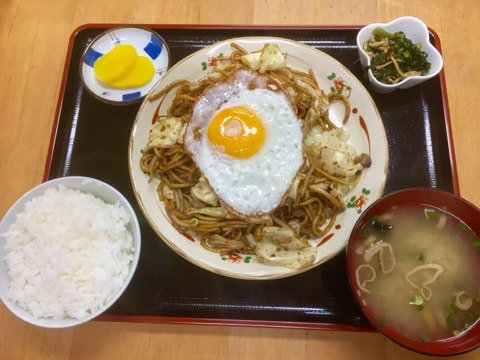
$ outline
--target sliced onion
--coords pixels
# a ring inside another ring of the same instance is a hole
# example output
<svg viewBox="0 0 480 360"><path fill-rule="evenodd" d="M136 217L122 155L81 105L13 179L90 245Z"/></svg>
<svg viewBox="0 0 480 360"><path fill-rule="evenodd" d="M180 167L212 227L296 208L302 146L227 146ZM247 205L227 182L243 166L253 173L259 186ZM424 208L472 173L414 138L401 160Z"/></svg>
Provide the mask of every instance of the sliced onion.
<svg viewBox="0 0 480 360"><path fill-rule="evenodd" d="M385 274L392 272L396 264L396 260L394 255L392 246L390 244L383 242L378 242L366 250L364 256L364 260L369 263L375 254L379 253L381 271ZM390 264L388 264L388 260L390 260Z"/></svg>
<svg viewBox="0 0 480 360"><path fill-rule="evenodd" d="M473 300L471 296L465 291L457 291L459 292L454 292L454 299L455 299L454 303L457 308L461 310L466 310L470 309L473 304ZM460 298L464 297L464 299L463 300Z"/></svg>
<svg viewBox="0 0 480 360"><path fill-rule="evenodd" d="M367 264L362 264L357 268L356 273L356 281L359 288L363 291L367 293L371 292L366 288L366 284L372 282L376 279L376 272L374 268L371 265ZM368 269L370 270L372 275L371 278L363 280L363 282L360 281L360 271L364 268Z"/></svg>
<svg viewBox="0 0 480 360"><path fill-rule="evenodd" d="M412 286L420 290L421 294L425 300L429 300L432 295L432 290L427 286L433 283L443 272L443 268L440 264L431 263L417 266L408 272L405 276L406 281ZM423 282L419 286L410 280L411 276L419 271L423 271L425 270L435 270L431 278Z"/></svg>

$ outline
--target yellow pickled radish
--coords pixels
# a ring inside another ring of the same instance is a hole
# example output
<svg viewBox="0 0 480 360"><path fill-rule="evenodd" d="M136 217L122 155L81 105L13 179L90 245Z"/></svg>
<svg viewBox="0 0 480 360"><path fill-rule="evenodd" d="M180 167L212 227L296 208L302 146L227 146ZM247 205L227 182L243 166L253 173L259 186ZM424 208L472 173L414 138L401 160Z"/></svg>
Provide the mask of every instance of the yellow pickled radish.
<svg viewBox="0 0 480 360"><path fill-rule="evenodd" d="M138 55L135 47L129 44L119 44L113 48L108 52L97 59L94 63L93 69L95 74L98 79L104 82L109 83L116 81L126 76L134 67L138 59Z"/></svg>
<svg viewBox="0 0 480 360"><path fill-rule="evenodd" d="M142 86L150 82L154 75L155 71L154 65L151 60L147 57L139 56L136 63L132 69L124 76L116 81L108 83L113 87L121 89L133 88Z"/></svg>

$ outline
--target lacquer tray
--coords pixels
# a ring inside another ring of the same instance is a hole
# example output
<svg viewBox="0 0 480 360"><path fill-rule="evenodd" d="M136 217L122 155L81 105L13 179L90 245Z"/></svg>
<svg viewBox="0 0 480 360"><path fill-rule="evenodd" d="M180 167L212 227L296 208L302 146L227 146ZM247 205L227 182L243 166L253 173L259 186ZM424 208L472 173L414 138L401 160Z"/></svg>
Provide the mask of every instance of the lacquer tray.
<svg viewBox="0 0 480 360"><path fill-rule="evenodd" d="M289 278L257 281L227 278L199 268L178 255L159 239L146 221L137 205L128 174L127 151L131 127L140 104L121 106L108 105L97 100L85 90L79 76L79 61L88 44L100 33L114 24L89 24L79 28L71 35L45 172L45 180L68 175L83 175L100 179L119 189L130 201L136 210L142 229L142 253L136 274L126 292L99 320L116 321L238 325L320 329L373 331L373 329L362 314L349 289L344 252L315 269ZM443 72L438 76L414 88L384 95L371 92L359 63L355 38L360 27L269 27L154 25L142 25L156 30L169 45L172 64L202 47L225 39L246 36L271 36L288 38L320 49L337 59L359 78L370 92L380 112L388 136L390 160L385 193L413 186L437 187L458 194L458 186ZM440 41L435 32L431 30L431 41L440 50Z"/></svg>

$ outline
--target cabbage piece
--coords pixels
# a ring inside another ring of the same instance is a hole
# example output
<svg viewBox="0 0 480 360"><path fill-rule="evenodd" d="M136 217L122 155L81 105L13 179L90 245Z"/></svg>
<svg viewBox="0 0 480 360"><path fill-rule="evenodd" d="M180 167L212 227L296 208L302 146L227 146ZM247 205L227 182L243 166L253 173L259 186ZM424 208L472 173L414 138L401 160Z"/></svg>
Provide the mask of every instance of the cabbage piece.
<svg viewBox="0 0 480 360"><path fill-rule="evenodd" d="M347 143L350 135L342 128L335 129L331 131L323 131L319 125L313 126L305 138L305 144L312 149L318 155L320 155L320 165L323 170L335 177L349 179L353 177L357 172L362 170L363 166L355 161L357 154L356 150L352 146Z"/></svg>
<svg viewBox="0 0 480 360"><path fill-rule="evenodd" d="M266 43L261 52L257 52L244 55L241 58L242 63L246 66L253 70L257 70L261 73L265 73L268 70L277 70L286 67L286 61L285 57L281 52L277 44L270 44Z"/></svg>
<svg viewBox="0 0 480 360"><path fill-rule="evenodd" d="M309 129L310 128L315 125L318 126L317 122L318 118L328 115L329 106L330 102L328 98L325 94L322 89L314 89L310 87L307 87L313 99L311 105L308 109L308 111L305 117L305 123Z"/></svg>
<svg viewBox="0 0 480 360"><path fill-rule="evenodd" d="M213 190L208 183L205 178L200 178L199 182L191 188L191 193L193 197L205 203L215 207L218 205L218 199L216 195Z"/></svg>
<svg viewBox="0 0 480 360"><path fill-rule="evenodd" d="M315 89L314 91L315 97L319 100L315 100L314 104L313 104L316 109L318 109L320 116L328 115L328 113L330 102L323 90L319 89Z"/></svg>
<svg viewBox="0 0 480 360"><path fill-rule="evenodd" d="M270 214L263 214L259 216L249 216L245 218L249 223L257 224L261 224L265 225L270 226L274 223Z"/></svg>
<svg viewBox="0 0 480 360"><path fill-rule="evenodd" d="M187 123L183 123L182 127L177 137L177 143L181 145L183 144L184 136L185 130L186 132Z"/></svg>
<svg viewBox="0 0 480 360"><path fill-rule="evenodd" d="M362 170L364 168L359 164L354 164L353 159L344 153L328 148L323 147L321 153L320 163L323 170L336 177L349 179L353 177L357 172Z"/></svg>
<svg viewBox="0 0 480 360"><path fill-rule="evenodd" d="M175 117L167 117L165 118L159 118L156 126L152 128L149 137L149 141L146 148L149 149L154 147L169 148L173 147L177 142L181 143L182 140L180 135L182 131L183 125L181 118Z"/></svg>
<svg viewBox="0 0 480 360"><path fill-rule="evenodd" d="M251 234L247 234L245 237L245 238L248 242L250 246L250 248L254 248L255 247L257 242L256 241L253 235Z"/></svg>
<svg viewBox="0 0 480 360"><path fill-rule="evenodd" d="M325 147L344 153L349 157L354 158L357 154L356 150L351 145L347 144L350 137L350 133L343 128L339 128L329 131L325 131L318 125L314 125L310 130L308 134L306 135L305 140L306 145L310 147L315 145L319 147Z"/></svg>
<svg viewBox="0 0 480 360"><path fill-rule="evenodd" d="M169 199L170 200L174 200L175 196L173 191L168 185L164 184L162 186L162 194L163 198Z"/></svg>
<svg viewBox="0 0 480 360"><path fill-rule="evenodd" d="M290 198L294 200L297 198L298 189L299 187L300 181L304 179L306 176L304 173L300 172L298 172L291 184L287 195Z"/></svg>
<svg viewBox="0 0 480 360"><path fill-rule="evenodd" d="M322 195L328 199L336 206L341 209L345 209L346 205L343 199L344 194L346 193L334 188L333 188L328 184L322 183L317 184L308 185L308 189L313 192L318 193Z"/></svg>
<svg viewBox="0 0 480 360"><path fill-rule="evenodd" d="M242 56L241 59L242 63L249 68L257 71L260 66L260 62L261 52L253 52L255 53L250 53Z"/></svg>
<svg viewBox="0 0 480 360"><path fill-rule="evenodd" d="M208 216L221 219L231 219L236 216L230 212L225 208L221 206L209 206L207 207L201 207L191 208L187 210L188 215L192 215L197 214ZM255 224L260 224L270 226L273 224L273 220L269 214L262 214L264 215L253 217L249 217L245 219L250 223Z"/></svg>
<svg viewBox="0 0 480 360"><path fill-rule="evenodd" d="M288 226L293 229L296 233L299 233L301 228L301 225L299 221L297 220L292 220L288 222Z"/></svg>
<svg viewBox="0 0 480 360"><path fill-rule="evenodd" d="M224 252L228 253L232 251L243 249L246 245L240 240L229 239L217 234L211 235L203 241L202 240L202 245L211 251L216 251L211 249L216 249L220 252Z"/></svg>
<svg viewBox="0 0 480 360"><path fill-rule="evenodd" d="M200 208L191 208L186 212L190 215L197 214L209 216L222 219L227 218L229 217L228 213L221 207L202 207Z"/></svg>
<svg viewBox="0 0 480 360"><path fill-rule="evenodd" d="M306 239L297 237L292 230L278 227L266 227L262 228L262 240L256 244L255 252L260 262L264 261L284 266L296 270L303 269L314 263L317 252L317 248L311 246Z"/></svg>

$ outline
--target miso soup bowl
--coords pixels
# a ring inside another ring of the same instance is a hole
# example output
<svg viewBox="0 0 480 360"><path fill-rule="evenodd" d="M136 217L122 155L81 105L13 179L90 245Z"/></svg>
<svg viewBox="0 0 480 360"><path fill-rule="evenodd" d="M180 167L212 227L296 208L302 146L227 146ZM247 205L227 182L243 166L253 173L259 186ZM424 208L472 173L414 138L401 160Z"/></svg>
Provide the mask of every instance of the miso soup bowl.
<svg viewBox="0 0 480 360"><path fill-rule="evenodd" d="M467 225L478 237L480 233L480 209L459 196L441 190L429 188L412 188L391 193L377 200L368 207L358 219L353 229L346 249L348 277L353 294L359 306L369 321L377 330L396 343L408 349L425 355L442 356L457 355L474 349L480 346L480 319L476 321L467 331L455 336L440 340L427 342L410 340L406 338L400 333L388 326L394 321L380 321L374 314L358 285L356 279L356 271L354 259L356 255L354 250L361 239L360 231L373 216L385 213L394 206L421 206L438 208L455 217Z"/></svg>

